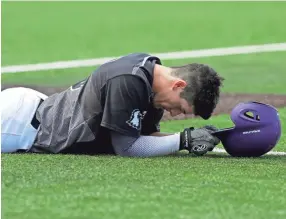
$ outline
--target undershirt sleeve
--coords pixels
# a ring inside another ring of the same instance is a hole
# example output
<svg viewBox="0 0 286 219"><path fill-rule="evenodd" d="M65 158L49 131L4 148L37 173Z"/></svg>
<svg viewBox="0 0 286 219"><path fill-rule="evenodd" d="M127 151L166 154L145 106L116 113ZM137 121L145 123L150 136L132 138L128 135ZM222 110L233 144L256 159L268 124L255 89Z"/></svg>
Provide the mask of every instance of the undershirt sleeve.
<svg viewBox="0 0 286 219"><path fill-rule="evenodd" d="M140 136L139 138L123 135L119 133L112 131L111 134L112 144L114 148L116 154L121 156L136 157L148 157L161 156L173 154L179 151L180 135L178 134L160 137L152 136Z"/></svg>

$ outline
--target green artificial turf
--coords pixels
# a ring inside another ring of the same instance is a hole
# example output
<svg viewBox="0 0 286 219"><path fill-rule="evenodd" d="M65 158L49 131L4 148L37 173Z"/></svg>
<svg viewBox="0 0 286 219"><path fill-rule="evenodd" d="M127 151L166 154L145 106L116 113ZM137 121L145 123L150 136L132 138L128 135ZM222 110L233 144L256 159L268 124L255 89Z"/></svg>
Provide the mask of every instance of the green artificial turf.
<svg viewBox="0 0 286 219"><path fill-rule="evenodd" d="M40 218L87 218L123 218L197 218L231 218L252 219L285 218L286 190L285 182L286 178L286 156L265 155L259 158L233 158L227 154L210 152L201 158L182 152L165 157L143 158L125 158L113 156L83 156L61 155L19 154L2 154L2 218L36 219ZM177 132L188 126L198 127L208 124L213 124L220 128L231 127L232 123L228 116L217 116L208 121L197 119L178 121L162 122L161 127L163 132ZM274 150L286 151L285 131L284 131L278 146ZM282 121L286 120L286 107L279 110ZM282 127L285 129L285 121Z"/></svg>
<svg viewBox="0 0 286 219"><path fill-rule="evenodd" d="M183 154L179 156L173 156L161 158L149 158L143 159L95 156L25 155L2 155L2 218L36 219L40 218L84 218L88 219L93 218L123 218L168 218L172 219L177 218L231 218L252 219L285 218L286 191L285 182L285 169L286 161L285 157L272 156L256 159L233 158L222 155L210 155L200 158Z"/></svg>
<svg viewBox="0 0 286 219"><path fill-rule="evenodd" d="M120 55L133 52L165 52L207 48L284 42L286 38L285 18L286 2L281 2L10 2L2 2L2 65L26 64L64 60L90 58Z"/></svg>

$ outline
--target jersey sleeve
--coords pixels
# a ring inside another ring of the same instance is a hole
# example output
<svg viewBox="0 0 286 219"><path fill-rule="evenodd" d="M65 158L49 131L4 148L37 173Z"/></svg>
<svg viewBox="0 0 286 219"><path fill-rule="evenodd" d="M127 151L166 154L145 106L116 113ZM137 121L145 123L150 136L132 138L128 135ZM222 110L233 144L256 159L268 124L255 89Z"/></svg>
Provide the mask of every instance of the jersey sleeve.
<svg viewBox="0 0 286 219"><path fill-rule="evenodd" d="M148 104L148 96L149 98L147 87L145 83L142 79L137 76L131 75L122 75L114 78L108 81L106 85L105 94L105 100L102 119L101 125L109 129L125 135L135 137L139 137L141 133L142 125L143 112Z"/></svg>
<svg viewBox="0 0 286 219"><path fill-rule="evenodd" d="M144 119L142 122L142 135L149 135L155 132L160 132L160 120L162 119L164 111L163 109L157 109L152 106L148 110L144 117Z"/></svg>

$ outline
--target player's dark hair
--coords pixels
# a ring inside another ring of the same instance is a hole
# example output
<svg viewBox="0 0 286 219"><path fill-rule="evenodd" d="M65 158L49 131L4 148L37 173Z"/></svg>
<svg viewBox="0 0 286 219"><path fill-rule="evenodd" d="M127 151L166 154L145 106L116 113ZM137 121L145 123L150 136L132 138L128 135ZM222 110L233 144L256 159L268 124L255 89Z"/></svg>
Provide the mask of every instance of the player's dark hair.
<svg viewBox="0 0 286 219"><path fill-rule="evenodd" d="M181 97L187 100L189 104L193 106L193 110L195 115L200 115L204 120L210 118L212 113L216 106L218 102L220 94L220 88L224 79L213 69L207 65L203 64L193 63L187 65L176 67L172 67L172 75L186 81L187 85L181 94Z"/></svg>

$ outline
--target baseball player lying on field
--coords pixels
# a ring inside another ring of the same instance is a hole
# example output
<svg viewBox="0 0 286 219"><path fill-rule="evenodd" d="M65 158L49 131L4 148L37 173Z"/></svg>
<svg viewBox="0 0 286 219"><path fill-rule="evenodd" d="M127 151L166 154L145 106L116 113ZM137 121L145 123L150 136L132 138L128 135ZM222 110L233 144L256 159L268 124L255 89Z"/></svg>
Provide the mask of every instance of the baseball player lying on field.
<svg viewBox="0 0 286 219"><path fill-rule="evenodd" d="M1 103L6 102L1 108L2 118L2 130L1 134L2 152L64 153L83 154L115 154L123 156L147 157L168 155L185 149L193 153L202 155L210 151L220 142L212 133L216 127L209 126L198 128L187 128L178 133L161 133L159 125L165 109L173 116L181 114L194 114L206 120L210 117L218 101L223 78L218 75L215 70L206 65L194 63L176 67L167 67L161 64L161 60L157 57L142 53L134 53L119 58L106 63L97 68L89 77L75 84L61 93L57 93L48 97L36 91L26 88L11 88L1 92Z"/></svg>

